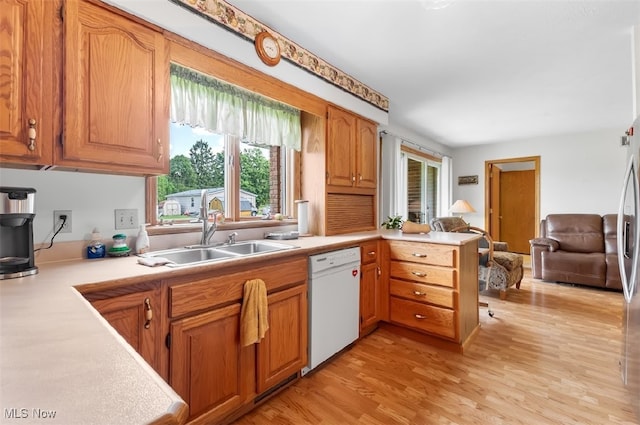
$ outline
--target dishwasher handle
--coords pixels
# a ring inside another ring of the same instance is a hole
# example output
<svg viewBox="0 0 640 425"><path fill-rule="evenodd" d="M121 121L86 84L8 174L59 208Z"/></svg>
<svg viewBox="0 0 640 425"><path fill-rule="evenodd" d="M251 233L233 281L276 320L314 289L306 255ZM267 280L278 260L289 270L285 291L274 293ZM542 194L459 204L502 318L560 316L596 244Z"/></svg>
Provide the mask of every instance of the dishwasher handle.
<svg viewBox="0 0 640 425"><path fill-rule="evenodd" d="M359 276L360 272L360 263L349 263L342 265L338 266L329 268L322 270L313 272L312 273L310 269L309 277L311 280L315 278L319 278L348 270L356 271L354 275L352 272L353 277Z"/></svg>

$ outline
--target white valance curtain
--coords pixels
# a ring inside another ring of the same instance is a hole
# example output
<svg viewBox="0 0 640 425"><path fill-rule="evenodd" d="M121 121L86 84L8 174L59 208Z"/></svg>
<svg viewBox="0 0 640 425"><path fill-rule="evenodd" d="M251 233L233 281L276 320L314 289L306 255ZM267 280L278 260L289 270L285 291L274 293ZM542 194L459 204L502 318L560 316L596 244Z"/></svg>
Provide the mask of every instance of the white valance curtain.
<svg viewBox="0 0 640 425"><path fill-rule="evenodd" d="M300 151L301 147L300 111L294 108L212 78L175 64L171 64L171 108L170 115L171 121L196 127L201 127L216 133L238 136L242 141L261 145L282 146Z"/></svg>

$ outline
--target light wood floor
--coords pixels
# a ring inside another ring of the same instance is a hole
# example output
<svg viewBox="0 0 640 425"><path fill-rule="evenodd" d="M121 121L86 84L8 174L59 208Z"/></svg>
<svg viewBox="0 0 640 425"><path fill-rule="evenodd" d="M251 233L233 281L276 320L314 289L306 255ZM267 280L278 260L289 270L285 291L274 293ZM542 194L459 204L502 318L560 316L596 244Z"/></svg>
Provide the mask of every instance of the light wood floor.
<svg viewBox="0 0 640 425"><path fill-rule="evenodd" d="M524 424L531 425L558 424L595 425L640 423L631 408L627 393L621 382L618 363L621 350L621 327L623 296L619 293L542 282L530 279L528 270L520 290L512 289L504 302L491 292L480 298L490 303L495 315L492 319L481 309L481 331L464 355L454 354L397 336L387 330L377 330L326 366L312 373L238 421L237 425L262 424L490 424L499 425Z"/></svg>

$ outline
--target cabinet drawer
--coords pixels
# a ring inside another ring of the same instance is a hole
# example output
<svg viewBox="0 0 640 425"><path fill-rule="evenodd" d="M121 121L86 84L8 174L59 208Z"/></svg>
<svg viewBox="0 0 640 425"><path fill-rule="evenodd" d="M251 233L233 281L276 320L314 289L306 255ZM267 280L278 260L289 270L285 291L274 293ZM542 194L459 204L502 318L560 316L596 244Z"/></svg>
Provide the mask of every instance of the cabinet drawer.
<svg viewBox="0 0 640 425"><path fill-rule="evenodd" d="M397 241L390 241L390 251L391 259L436 265L448 267L456 267L457 248L452 246L429 243L417 243Z"/></svg>
<svg viewBox="0 0 640 425"><path fill-rule="evenodd" d="M453 339L456 338L456 326L455 311L444 308L438 307L402 299L395 297L391 297L390 302L390 320L395 323Z"/></svg>
<svg viewBox="0 0 640 425"><path fill-rule="evenodd" d="M373 241L369 242L361 243L361 264L367 264L376 262L378 258L378 245L377 241Z"/></svg>
<svg viewBox="0 0 640 425"><path fill-rule="evenodd" d="M452 309L456 307L456 292L451 289L430 285L391 279L390 282L390 295L425 303L435 304Z"/></svg>
<svg viewBox="0 0 640 425"><path fill-rule="evenodd" d="M424 283L434 284L453 288L457 288L457 273L455 269L426 265L415 263L396 261L391 261L390 268L390 276L396 278Z"/></svg>
<svg viewBox="0 0 640 425"><path fill-rule="evenodd" d="M215 272L217 276L202 276L169 283L169 295L170 317L174 318L190 313L206 310L216 306L230 303L242 299L245 281L252 279L263 279L269 292L306 281L308 272L306 257L299 259L266 265L248 270L236 271L221 269Z"/></svg>

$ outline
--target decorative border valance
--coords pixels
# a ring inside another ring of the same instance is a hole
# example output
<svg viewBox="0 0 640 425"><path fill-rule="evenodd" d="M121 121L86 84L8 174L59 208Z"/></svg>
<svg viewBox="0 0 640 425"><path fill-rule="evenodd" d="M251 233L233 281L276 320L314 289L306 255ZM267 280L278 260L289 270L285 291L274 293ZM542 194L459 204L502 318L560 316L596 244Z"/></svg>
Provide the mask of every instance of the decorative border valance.
<svg viewBox="0 0 640 425"><path fill-rule="evenodd" d="M317 56L246 14L223 0L168 0L174 3L186 8L200 16L250 41L254 40L256 35L266 29L279 41L283 59L382 110L388 113L389 109L389 102L388 98L331 65Z"/></svg>

